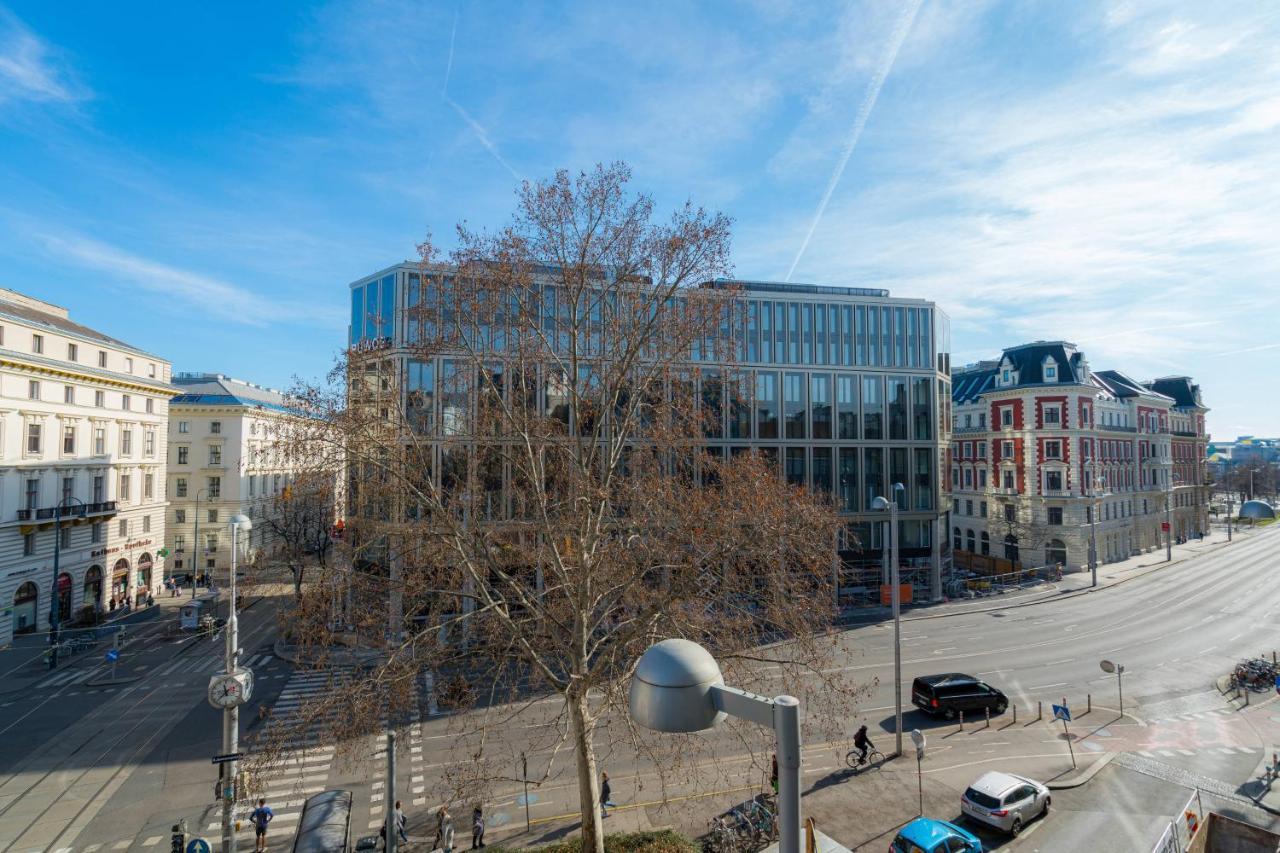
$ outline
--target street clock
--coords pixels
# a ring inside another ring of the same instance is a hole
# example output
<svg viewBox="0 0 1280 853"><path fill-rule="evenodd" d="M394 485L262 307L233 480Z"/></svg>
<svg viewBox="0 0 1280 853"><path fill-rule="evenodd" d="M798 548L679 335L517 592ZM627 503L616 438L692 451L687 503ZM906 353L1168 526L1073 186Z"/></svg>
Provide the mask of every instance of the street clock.
<svg viewBox="0 0 1280 853"><path fill-rule="evenodd" d="M239 667L234 673L217 673L210 678L207 699L214 708L226 709L240 706L249 700L253 687L253 671Z"/></svg>

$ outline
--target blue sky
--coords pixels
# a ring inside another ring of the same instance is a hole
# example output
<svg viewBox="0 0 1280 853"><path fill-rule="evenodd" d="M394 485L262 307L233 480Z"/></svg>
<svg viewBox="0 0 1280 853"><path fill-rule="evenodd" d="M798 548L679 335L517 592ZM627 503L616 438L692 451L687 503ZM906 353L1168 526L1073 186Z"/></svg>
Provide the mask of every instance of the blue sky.
<svg viewBox="0 0 1280 853"><path fill-rule="evenodd" d="M347 282L409 256L428 229L447 246L456 221L496 227L509 215L517 180L620 158L633 164L636 185L669 207L690 199L734 217L734 271L743 277L877 286L938 301L952 316L955 360L964 364L1027 340L1066 338L1084 346L1095 368L1117 367L1139 378L1189 372L1202 382L1216 435L1280 433L1276 296L1280 255L1280 14L1268 3L1021 2L881 0L871 2L615 3L358 2L325 4L47 3L0 4L0 284L66 305L77 319L171 359L178 370L215 370L277 386L322 374L345 339Z"/></svg>

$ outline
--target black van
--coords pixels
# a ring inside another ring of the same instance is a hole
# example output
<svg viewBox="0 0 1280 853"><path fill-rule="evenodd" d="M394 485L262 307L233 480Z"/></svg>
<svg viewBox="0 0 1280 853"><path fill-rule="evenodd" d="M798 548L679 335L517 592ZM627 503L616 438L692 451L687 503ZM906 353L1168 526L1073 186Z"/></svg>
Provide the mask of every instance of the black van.
<svg viewBox="0 0 1280 853"><path fill-rule="evenodd" d="M1008 707L1007 697L999 690L972 676L958 673L950 673L915 678L913 683L912 700L915 705L927 713L944 716L947 720L954 719L960 711L970 715L979 714L988 708L993 714L1002 714Z"/></svg>

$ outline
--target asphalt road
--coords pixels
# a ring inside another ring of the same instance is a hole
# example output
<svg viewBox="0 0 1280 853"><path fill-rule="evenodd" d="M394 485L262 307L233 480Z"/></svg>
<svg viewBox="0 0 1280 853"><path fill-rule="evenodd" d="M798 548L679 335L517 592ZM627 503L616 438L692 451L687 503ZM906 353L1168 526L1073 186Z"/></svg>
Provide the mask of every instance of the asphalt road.
<svg viewBox="0 0 1280 853"><path fill-rule="evenodd" d="M970 672L1003 689L1019 706L1016 726L1008 715L987 728L971 723L964 732L907 709L906 728L920 727L931 739L923 776L939 817L956 817L945 805L983 770L999 768L1046 778L1070 772L1067 745L1051 722L1027 725L1036 703L1066 700L1076 715L1072 743L1082 764L1111 751L1146 762L1146 773L1113 763L1082 788L1056 792L1052 815L1000 849L1055 850L1107 849L1082 843L1108 826L1124 826L1125 844L1150 843L1190 791L1179 771L1236 784L1249 776L1267 746L1238 722L1212 685L1240 657L1272 651L1280 622L1280 590L1273 580L1280 534L1265 532L1184 562L1095 591L1019 606L993 599L990 610L933 617L939 610L916 610L903 625L904 704L913 676L946 671ZM130 646L118 674L139 677L128 685L92 686L103 674L0 698L0 775L0 853L9 850L149 850L167 842L169 825L180 818L215 841L212 754L221 750L219 715L203 701L208 674L220 668L222 642L178 645L156 635ZM766 733L711 733L677 766L655 767L650 757L638 758L620 720L611 719L596 740L620 807L610 818L613 827L670 823L699 831L709 817L763 787L770 749ZM523 831L527 807L517 768L523 751L535 784L526 803L536 837L552 837L574 827L576 787L558 702L551 698L489 715L484 757L488 770L507 776L485 799L491 841ZM283 818L274 832L290 834L303 796L322 788L349 787L356 795L353 835L374 832L388 800L378 738L314 755L301 731L296 768L282 769L268 791ZM411 835L424 833L441 794L477 760L465 733L476 728L476 717L428 718L424 696L422 719L403 726L396 789L410 815ZM839 669L861 683L876 683L855 719L836 722L846 736L863 720L874 728L877 746L892 751L892 627L879 623L845 631ZM832 738L831 726L811 718L805 723L805 783L810 791L826 786L870 806L913 810L914 766L897 788L871 774L847 774L842 765L845 745ZM275 617L273 600L265 599L242 616L242 648L258 665L258 702L274 705L276 717L304 705L323 685L270 656ZM1124 664L1125 718L1119 718L1116 679L1097 668L1102 657ZM774 673L764 667L756 683L740 685L767 695L781 690ZM687 799L678 810L656 808L663 796ZM1094 713L1082 714L1091 693ZM880 837L871 827L860 838Z"/></svg>

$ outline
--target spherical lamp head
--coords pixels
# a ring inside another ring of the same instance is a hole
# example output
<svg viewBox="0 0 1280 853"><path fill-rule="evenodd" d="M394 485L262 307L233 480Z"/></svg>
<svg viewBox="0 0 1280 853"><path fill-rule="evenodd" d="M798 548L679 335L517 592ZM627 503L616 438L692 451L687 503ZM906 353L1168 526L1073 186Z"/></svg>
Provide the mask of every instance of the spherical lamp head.
<svg viewBox="0 0 1280 853"><path fill-rule="evenodd" d="M716 709L711 687L724 684L719 665L710 653L698 644L682 639L667 639L655 644L645 651L637 665L630 687L629 702L632 719L649 729L670 733L687 733L705 730L714 726L725 716Z"/></svg>

